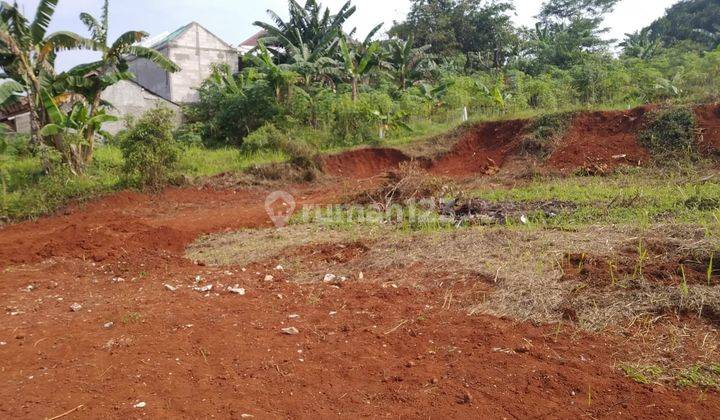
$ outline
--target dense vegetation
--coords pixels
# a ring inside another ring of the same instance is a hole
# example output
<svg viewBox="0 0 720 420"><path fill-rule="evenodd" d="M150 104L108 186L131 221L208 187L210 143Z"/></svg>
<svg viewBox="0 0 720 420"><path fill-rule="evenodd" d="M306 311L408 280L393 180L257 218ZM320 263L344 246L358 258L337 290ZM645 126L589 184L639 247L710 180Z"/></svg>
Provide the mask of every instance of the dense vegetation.
<svg viewBox="0 0 720 420"><path fill-rule="evenodd" d="M233 74L227 66L218 66L200 88L200 102L186 107L186 123L170 136L160 110L113 138L101 128L112 119L100 95L108 86L133 77L125 60L130 55L147 58L170 72L178 67L156 51L138 45L148 34L130 30L111 43L108 39L109 16L107 0L99 20L84 12L80 18L88 29L89 37L69 32L46 33L59 0L41 0L33 20L25 17L15 5L0 5L0 65L7 80L0 85L0 107L24 100L30 104L32 132L29 140L18 137L0 139L0 217L18 218L42 213L74 197L81 197L130 186L155 186L184 176L199 176L245 168L253 161L275 161L290 158L310 165L313 152L367 143L402 142L422 135L444 131L464 120L542 115L588 108L624 108L650 102L688 103L714 101L720 97L720 3L716 0L683 0L658 21L616 43L604 39L604 19L620 0L546 0L533 27L514 27L510 18L516 4L509 0L413 0L408 17L386 29L379 25L365 35L345 27L357 7L348 2L338 10L328 10L315 0L290 1L287 20L270 10L270 22L255 22L265 33L256 49L242 58L239 73ZM101 52L101 59L59 74L54 70L57 52L80 47ZM537 125L538 143L527 147L543 150L548 123L556 133L555 122L542 118ZM654 147L664 147L666 140L650 136L646 141ZM152 134L154 147L144 147L143 137ZM99 139L106 147L96 148Z"/></svg>
<svg viewBox="0 0 720 420"><path fill-rule="evenodd" d="M389 39L376 40L380 27L357 41L355 31L343 32L343 24L356 10L349 2L336 12L324 10L315 0L308 0L303 6L291 0L287 22L271 11L272 23L256 22L267 33L257 50L243 58L243 70L235 76L220 67L200 90L202 101L188 108L192 130L208 144L238 145L250 151L273 146L267 132L325 148L380 141L384 137L404 137L438 123L461 120L466 108L471 118L532 114L593 107L625 107L652 102L700 102L716 100L720 94L720 51L715 43L704 42L710 34L706 21L717 14L718 1L685 1L670 9L669 14L645 30L626 36L619 57L604 38L603 20L619 0L546 0L534 28L517 28L512 25L509 15L514 9L513 2L473 0L414 0L408 17L388 30ZM652 30L667 21L682 22L682 30Z"/></svg>

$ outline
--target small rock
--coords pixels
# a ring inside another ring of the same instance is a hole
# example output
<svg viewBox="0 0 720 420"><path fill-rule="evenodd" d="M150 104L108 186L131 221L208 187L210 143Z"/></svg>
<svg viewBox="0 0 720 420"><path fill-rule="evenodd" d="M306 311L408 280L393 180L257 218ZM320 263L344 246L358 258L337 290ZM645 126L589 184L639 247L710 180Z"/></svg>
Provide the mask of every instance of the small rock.
<svg viewBox="0 0 720 420"><path fill-rule="evenodd" d="M208 292L212 290L214 285L210 284L202 287L194 287L193 290L200 292Z"/></svg>
<svg viewBox="0 0 720 420"><path fill-rule="evenodd" d="M337 311L330 311L329 314L331 316L333 316L337 314Z"/></svg>
<svg viewBox="0 0 720 420"><path fill-rule="evenodd" d="M296 319L300 318L300 315L298 314L291 314L287 317L290 319Z"/></svg>
<svg viewBox="0 0 720 420"><path fill-rule="evenodd" d="M299 330L297 328L293 327L287 327L289 328L284 328L281 330L283 334L290 335L295 335L299 334Z"/></svg>
<svg viewBox="0 0 720 420"><path fill-rule="evenodd" d="M520 219L521 223L527 225L529 223L529 219L526 217L528 216L522 215Z"/></svg>
<svg viewBox="0 0 720 420"><path fill-rule="evenodd" d="M0 346L4 346L8 344L7 343L3 341L1 343L0 341Z"/></svg>
<svg viewBox="0 0 720 420"><path fill-rule="evenodd" d="M243 296L246 294L246 290L238 285L233 286L235 287L229 287L227 288L228 292L242 296Z"/></svg>
<svg viewBox="0 0 720 420"><path fill-rule="evenodd" d="M29 285L23 289L22 290L26 292L32 292L35 288L35 286L33 285Z"/></svg>
<svg viewBox="0 0 720 420"><path fill-rule="evenodd" d="M82 310L82 305L81 305L78 303L74 303L70 306L70 310L73 312L78 312Z"/></svg>
<svg viewBox="0 0 720 420"><path fill-rule="evenodd" d="M328 273L328 274L325 275L323 281L327 283L332 283L336 281L338 277L333 274Z"/></svg>
<svg viewBox="0 0 720 420"><path fill-rule="evenodd" d="M112 322L108 322L103 325L104 330L105 329L110 329L114 327L114 323Z"/></svg>
<svg viewBox="0 0 720 420"><path fill-rule="evenodd" d="M248 414L241 414L241 418L252 418L255 416Z"/></svg>
<svg viewBox="0 0 720 420"><path fill-rule="evenodd" d="M284 267L281 265L279 265L274 268L279 271L284 271Z"/></svg>
<svg viewBox="0 0 720 420"><path fill-rule="evenodd" d="M140 402L136 404L132 407L137 408L142 409L140 408L145 408L147 404L144 402Z"/></svg>
<svg viewBox="0 0 720 420"><path fill-rule="evenodd" d="M363 280L364 278L364 274L363 272L359 272L358 278L359 280Z"/></svg>
<svg viewBox="0 0 720 420"><path fill-rule="evenodd" d="M264 281L267 282L272 282L274 280L274 276L268 274L268 275L265 276Z"/></svg>
<svg viewBox="0 0 720 420"><path fill-rule="evenodd" d="M177 288L169 284L165 284L164 286L166 290L173 292L177 291Z"/></svg>

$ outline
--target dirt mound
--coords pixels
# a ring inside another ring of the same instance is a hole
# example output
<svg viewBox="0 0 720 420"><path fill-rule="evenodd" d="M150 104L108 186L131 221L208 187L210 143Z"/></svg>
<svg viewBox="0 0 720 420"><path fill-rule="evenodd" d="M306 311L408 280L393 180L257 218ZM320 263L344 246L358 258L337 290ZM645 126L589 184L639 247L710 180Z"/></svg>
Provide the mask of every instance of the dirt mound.
<svg viewBox="0 0 720 420"><path fill-rule="evenodd" d="M550 156L547 164L554 169L567 170L575 170L585 168L600 168L611 169L623 164L640 165L650 159L649 152L638 142L637 133L643 128L643 117L650 108L641 107L627 111L597 112L578 114L573 121L567 133L557 148Z"/></svg>
<svg viewBox="0 0 720 420"><path fill-rule="evenodd" d="M700 137L698 141L698 148L701 153L720 157L720 104L711 104L697 107L695 111L701 131Z"/></svg>
<svg viewBox="0 0 720 420"><path fill-rule="evenodd" d="M524 120L513 120L484 123L466 133L457 143L450 152L435 160L431 168L432 172L448 176L463 177L481 174L491 174L497 171L509 156L516 152L519 146L521 137L528 122Z"/></svg>
<svg viewBox="0 0 720 420"><path fill-rule="evenodd" d="M397 168L401 163L412 159L399 150L388 148L362 148L338 154L326 156L323 160L325 172L331 175L359 179L373 177L377 175Z"/></svg>

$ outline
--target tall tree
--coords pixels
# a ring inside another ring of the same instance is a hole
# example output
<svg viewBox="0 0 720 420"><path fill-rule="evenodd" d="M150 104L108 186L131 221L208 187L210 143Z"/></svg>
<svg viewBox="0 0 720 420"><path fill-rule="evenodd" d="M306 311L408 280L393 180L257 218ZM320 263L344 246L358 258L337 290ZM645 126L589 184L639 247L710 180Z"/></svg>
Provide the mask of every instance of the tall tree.
<svg viewBox="0 0 720 420"><path fill-rule="evenodd" d="M35 151L42 149L43 140L39 130L48 122L44 105L45 99L50 93L51 85L55 76L54 67L57 51L93 47L93 42L72 32L64 31L47 34L47 30L55 11L58 0L40 0L32 23L23 15L16 4L11 5L4 2L0 5L0 65L6 76L12 79L26 93L30 111L31 145ZM57 137L53 145L66 157L64 147Z"/></svg>
<svg viewBox="0 0 720 420"><path fill-rule="evenodd" d="M104 91L121 80L131 79L135 76L128 71L129 67L127 61L130 57L147 59L164 70L174 72L180 69L176 64L156 50L137 44L149 36L146 32L133 30L124 33L111 44L108 43L109 20L109 0L105 0L102 9L102 14L99 20L88 13L80 13L80 19L90 31L94 49L102 54L100 60L90 63L77 66L59 77L58 82L62 88L78 93L84 96L88 103L88 119L92 120L101 113L103 106L101 98ZM86 164L91 160L94 148L95 131L94 126L90 126L84 133L86 142L81 147L80 155L81 163Z"/></svg>
<svg viewBox="0 0 720 420"><path fill-rule="evenodd" d="M489 57L493 67L499 67L506 61L509 48L516 38L510 15L514 8L512 2L499 0L412 0L412 7L404 22L396 23L390 31L391 36L407 39L412 35L415 41L415 47L431 45L429 52L436 55L449 56L462 53L468 56L472 54Z"/></svg>
<svg viewBox="0 0 720 420"><path fill-rule="evenodd" d="M703 49L716 49L720 44L720 37L716 36L720 31L720 0L682 0L668 9L665 15L650 25L650 29L656 38L660 39L668 47L684 41L694 42Z"/></svg>
<svg viewBox="0 0 720 420"><path fill-rule="evenodd" d="M542 71L543 66L555 66L566 69L582 61L586 53L594 53L606 51L612 41L603 39L602 35L609 30L601 25L606 14L612 11L619 0L548 0L542 4L541 13L537 16L539 20L528 44L530 54L535 58L534 67Z"/></svg>

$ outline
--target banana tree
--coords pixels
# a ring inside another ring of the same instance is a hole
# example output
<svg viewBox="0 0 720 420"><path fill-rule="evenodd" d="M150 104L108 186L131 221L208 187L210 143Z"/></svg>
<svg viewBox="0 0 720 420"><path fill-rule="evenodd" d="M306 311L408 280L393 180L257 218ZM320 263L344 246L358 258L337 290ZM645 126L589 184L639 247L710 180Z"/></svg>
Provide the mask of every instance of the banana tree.
<svg viewBox="0 0 720 420"><path fill-rule="evenodd" d="M290 100L292 93L292 88L295 84L298 77L297 73L291 70L291 66L287 64L276 64L271 54L262 41L258 45L259 51L257 55L250 55L250 60L255 66L258 71L274 90L276 100L280 105Z"/></svg>
<svg viewBox="0 0 720 420"><path fill-rule="evenodd" d="M149 36L146 32L138 31L130 31L126 32L116 39L112 44L108 44L109 19L109 0L104 0L102 15L99 20L88 13L80 13L80 19L90 31L93 48L102 54L100 60L90 63L80 65L70 70L60 78L60 83L64 88L82 95L89 104L89 119L100 115L103 107L102 94L106 89L122 80L132 79L134 75L129 72L128 59L133 58L147 59L162 69L169 72L175 72L180 69L176 64L156 50L142 46L138 44ZM80 157L85 164L92 160L96 132L91 128L85 131L85 140Z"/></svg>
<svg viewBox="0 0 720 420"><path fill-rule="evenodd" d="M418 48L413 47L414 40L412 36L407 40L393 39L388 42L388 47L387 56L381 63L397 84L399 89L405 91L408 87L410 82L422 79L422 67L430 58L426 53L431 47L429 44Z"/></svg>
<svg viewBox="0 0 720 420"><path fill-rule="evenodd" d="M67 114L62 112L55 100L48 95L45 95L45 105L50 123L45 125L40 131L41 136L59 138L63 139L62 147L59 151L64 155L66 161L70 163L69 167L72 173L76 175L83 172L86 162L81 158L88 145L88 133L97 133L106 137L111 136L102 130L102 125L107 122L118 121L117 117L107 114L105 109L101 109L92 115L85 103L79 101L74 103Z"/></svg>
<svg viewBox="0 0 720 420"><path fill-rule="evenodd" d="M367 77L373 69L379 65L378 54L381 45L377 42L371 42L372 36L382 27L382 23L373 29L362 44L350 48L345 38L340 38L340 50L344 66L343 70L352 86L352 100L356 102L358 95L358 85L360 81Z"/></svg>
<svg viewBox="0 0 720 420"><path fill-rule="evenodd" d="M64 31L46 34L59 0L40 0L36 10L35 17L31 23L22 13L16 4L0 3L0 65L6 76L21 86L27 97L29 108L31 136L31 146L35 152L42 152L43 139L39 130L47 123L47 116L43 104L43 93L49 89L55 73L54 66L57 52L62 50L81 49L93 49L93 42L72 32ZM47 170L47 158L43 158Z"/></svg>
<svg viewBox="0 0 720 420"><path fill-rule="evenodd" d="M372 114L378 123L379 133L379 139L385 139L387 132L396 129L402 129L409 132L414 131L403 120L407 117L403 113L393 112L382 112L379 110L375 110Z"/></svg>

